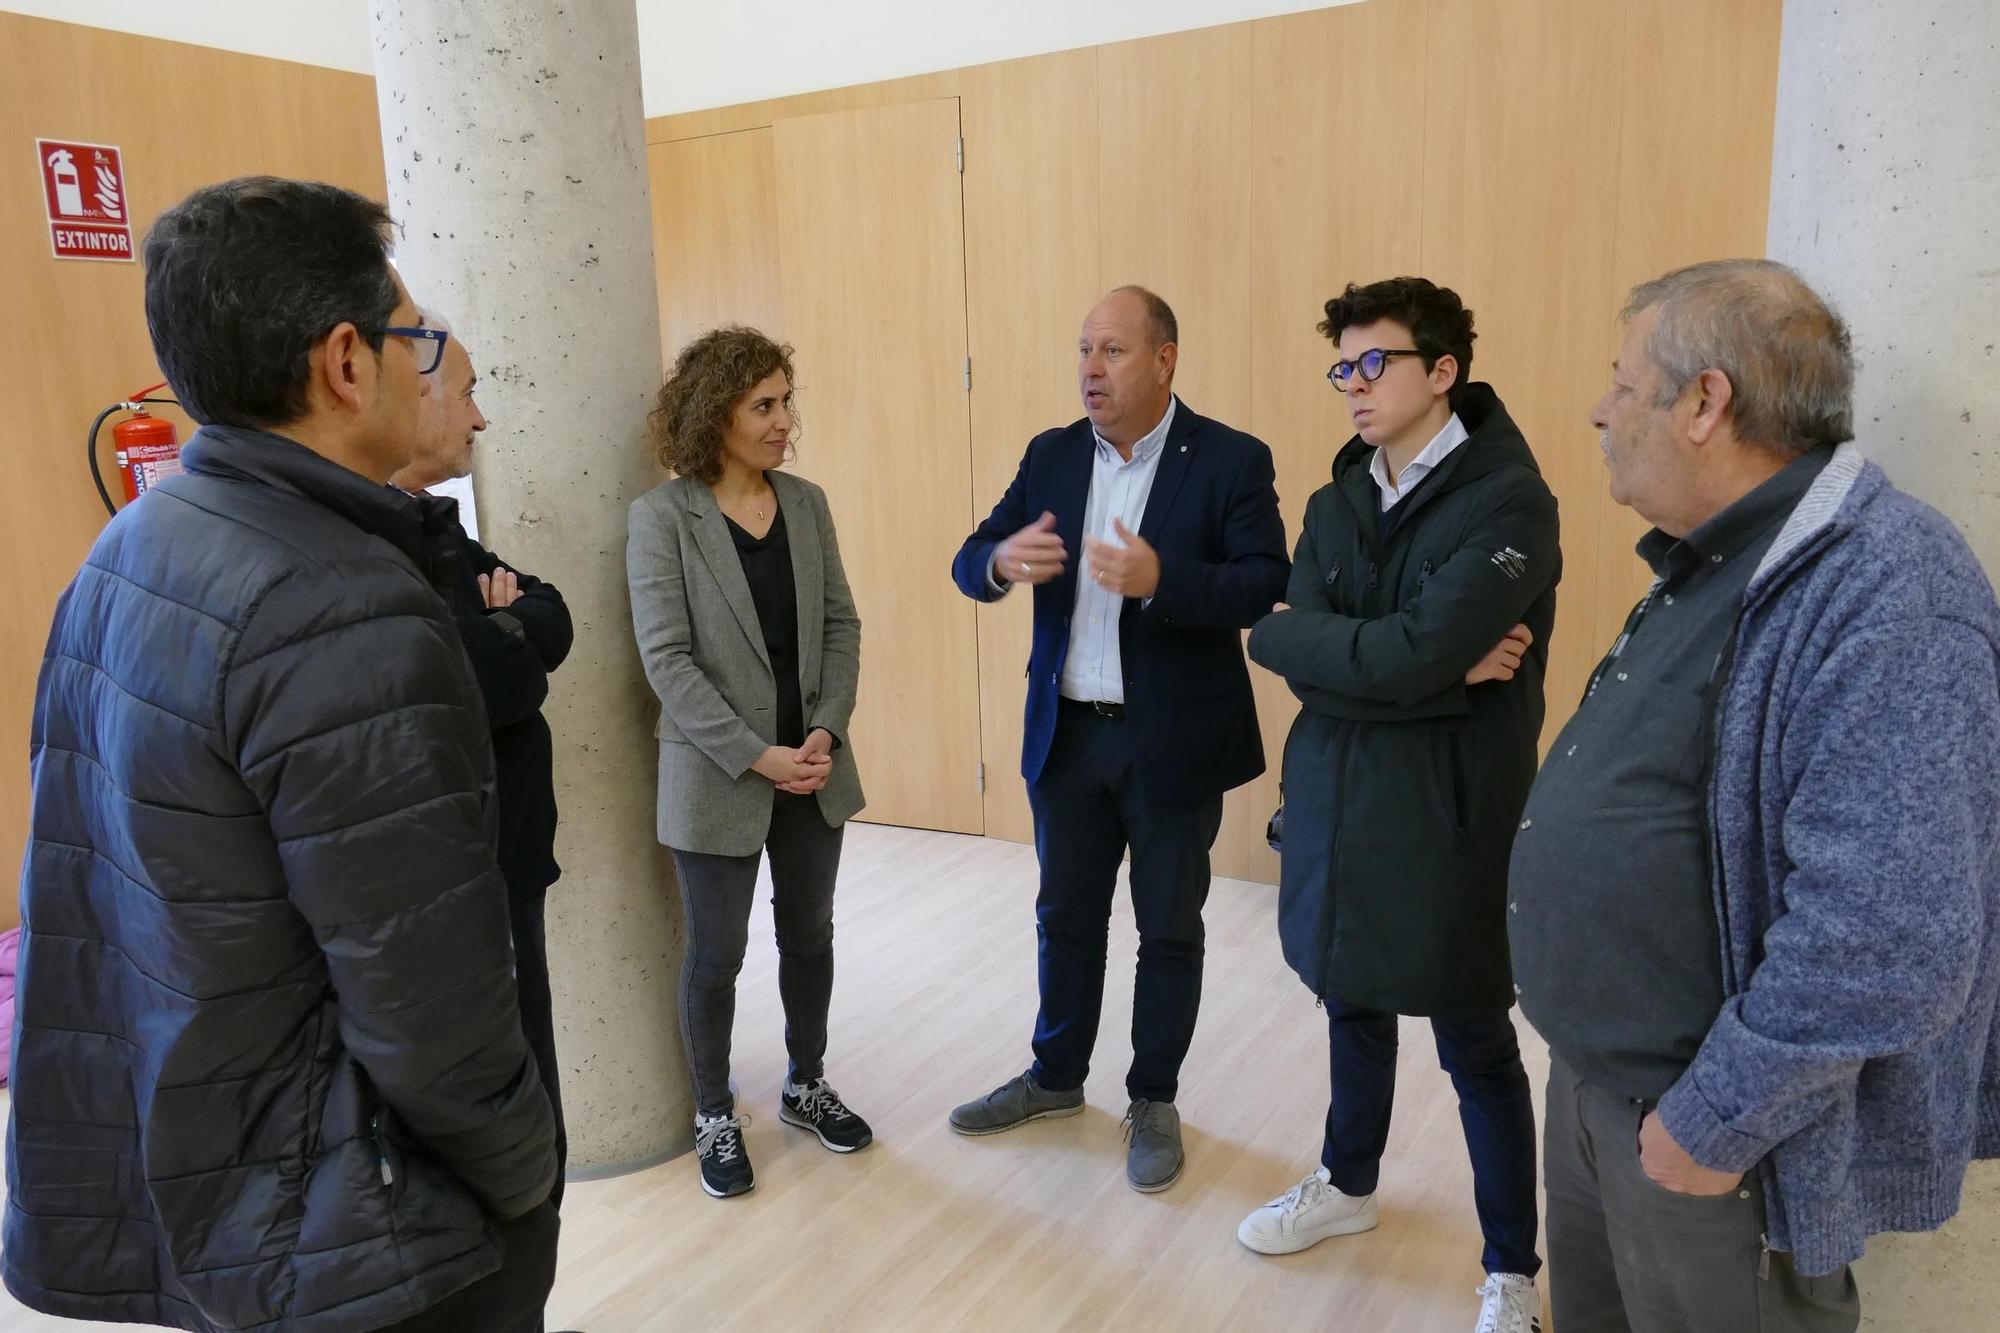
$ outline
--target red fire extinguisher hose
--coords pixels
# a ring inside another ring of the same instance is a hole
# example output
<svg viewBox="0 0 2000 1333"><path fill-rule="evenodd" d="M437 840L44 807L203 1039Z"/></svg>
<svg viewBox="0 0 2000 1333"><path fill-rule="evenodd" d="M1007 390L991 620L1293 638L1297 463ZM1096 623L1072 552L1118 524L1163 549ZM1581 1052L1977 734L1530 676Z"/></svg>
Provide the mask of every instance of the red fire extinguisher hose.
<svg viewBox="0 0 2000 1333"><path fill-rule="evenodd" d="M92 479L108 514L116 516L117 508L102 478L96 448L96 442L105 420L117 411L135 410L143 404L160 404L178 406L177 400L167 397L149 397L156 390L167 386L164 381L134 393L128 400L113 403L98 413L88 431L86 442L87 460Z"/></svg>

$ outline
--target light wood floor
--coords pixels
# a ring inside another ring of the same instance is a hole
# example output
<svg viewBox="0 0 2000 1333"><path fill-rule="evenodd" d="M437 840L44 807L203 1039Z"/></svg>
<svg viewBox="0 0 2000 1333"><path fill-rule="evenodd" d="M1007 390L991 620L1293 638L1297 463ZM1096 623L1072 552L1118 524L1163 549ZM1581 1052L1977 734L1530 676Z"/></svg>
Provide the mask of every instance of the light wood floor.
<svg viewBox="0 0 2000 1333"><path fill-rule="evenodd" d="M661 1330L1196 1330L1274 1328L1409 1333L1470 1333L1477 1316L1480 1244L1455 1100L1421 1021L1405 1020L1397 1115L1383 1172L1381 1229L1275 1260L1243 1250L1233 1235L1241 1216L1315 1166L1327 1092L1324 1018L1278 953L1272 887L1218 879L1207 910L1209 945L1202 1019L1179 1094L1190 1164L1182 1181L1162 1196L1140 1196L1125 1185L1120 1130L1136 935L1127 901L1114 918L1104 1021L1086 1114L973 1141L949 1133L945 1112L1025 1069L1035 998L1032 848L990 840L858 825L850 831L837 906L838 962L828 1076L878 1133L870 1150L840 1158L777 1119L776 1097L785 1066L768 901L760 901L739 997L734 1066L759 1185L752 1195L720 1203L700 1193L691 1156L622 1180L571 1185L549 1328L621 1333ZM80 1327L27 1313L0 1294L0 1333ZM1539 1109L1546 1050L1521 1027Z"/></svg>

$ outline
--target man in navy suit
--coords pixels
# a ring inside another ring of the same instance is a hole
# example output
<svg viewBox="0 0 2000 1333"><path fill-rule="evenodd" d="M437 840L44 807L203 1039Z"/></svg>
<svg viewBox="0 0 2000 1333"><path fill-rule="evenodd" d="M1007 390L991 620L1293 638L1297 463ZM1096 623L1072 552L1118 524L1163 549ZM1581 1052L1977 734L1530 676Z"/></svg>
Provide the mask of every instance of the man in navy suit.
<svg viewBox="0 0 2000 1333"><path fill-rule="evenodd" d="M978 1136L1080 1111L1102 1003L1109 919L1119 866L1128 847L1139 945L1128 1091L1128 1182L1143 1193L1164 1190L1181 1175L1184 1158L1174 1096L1199 1009L1210 850L1220 825L1224 793L1264 772L1264 758L1240 634L1281 598L1290 573L1270 451L1260 440L1193 413L1171 393L1178 351L1176 321L1165 301L1141 287L1114 289L1085 319L1079 341L1079 380L1086 418L1032 439L1012 485L954 559L953 580L970 598L993 602L1021 583L1033 587L1034 617L1022 765L1033 811L1041 872L1037 907L1040 995L1032 1068L995 1091L950 1113L954 1131Z"/></svg>

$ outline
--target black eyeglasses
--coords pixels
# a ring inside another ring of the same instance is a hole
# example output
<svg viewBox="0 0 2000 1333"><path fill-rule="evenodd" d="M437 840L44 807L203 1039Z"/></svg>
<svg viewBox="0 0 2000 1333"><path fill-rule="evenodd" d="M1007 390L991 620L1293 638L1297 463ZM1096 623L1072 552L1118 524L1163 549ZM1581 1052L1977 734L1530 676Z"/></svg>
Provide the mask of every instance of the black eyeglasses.
<svg viewBox="0 0 2000 1333"><path fill-rule="evenodd" d="M1413 349L1384 350L1372 348L1355 361L1339 360L1327 371L1327 378L1336 389L1345 390L1357 369L1363 381L1371 383L1379 379L1386 369L1391 359L1397 357L1423 355L1420 351Z"/></svg>
<svg viewBox="0 0 2000 1333"><path fill-rule="evenodd" d="M413 355L418 363L417 368L420 374L428 374L436 370L440 363L449 334L443 329L416 327L383 327L381 333L411 339Z"/></svg>

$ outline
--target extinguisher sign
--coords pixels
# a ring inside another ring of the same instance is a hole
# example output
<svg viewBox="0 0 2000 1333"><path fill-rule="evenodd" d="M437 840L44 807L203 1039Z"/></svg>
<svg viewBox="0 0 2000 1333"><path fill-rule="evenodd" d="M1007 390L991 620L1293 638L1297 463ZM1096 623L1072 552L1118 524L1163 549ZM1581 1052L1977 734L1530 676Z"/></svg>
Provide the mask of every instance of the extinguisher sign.
<svg viewBox="0 0 2000 1333"><path fill-rule="evenodd" d="M127 194L120 150L115 146L37 139L36 144L49 223L52 251L57 259L135 262Z"/></svg>

